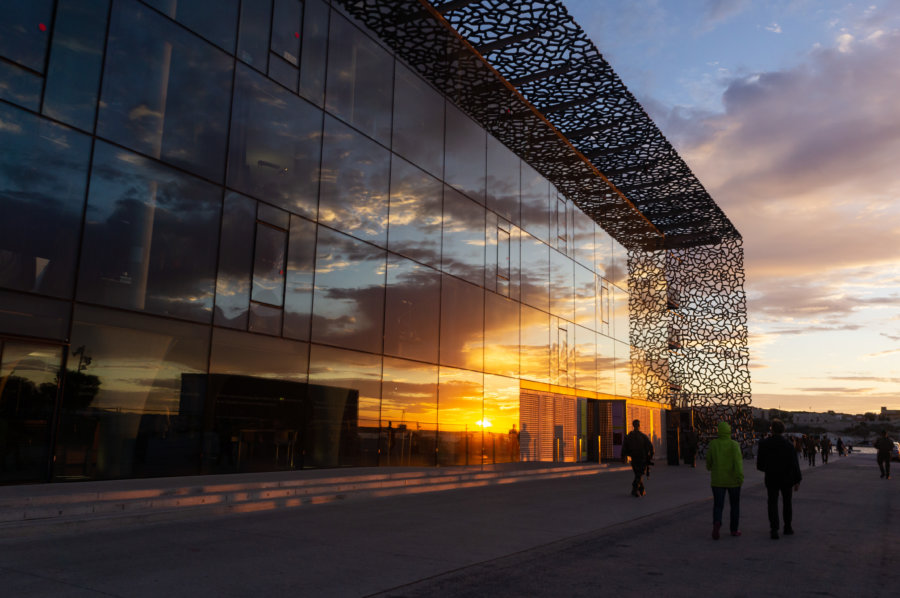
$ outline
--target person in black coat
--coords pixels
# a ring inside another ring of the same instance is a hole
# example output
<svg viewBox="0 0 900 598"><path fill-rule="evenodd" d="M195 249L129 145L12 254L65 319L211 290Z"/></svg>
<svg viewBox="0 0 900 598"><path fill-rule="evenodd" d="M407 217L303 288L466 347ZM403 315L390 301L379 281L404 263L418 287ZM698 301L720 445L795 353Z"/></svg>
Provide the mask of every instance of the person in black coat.
<svg viewBox="0 0 900 598"><path fill-rule="evenodd" d="M784 528L782 532L786 535L793 535L792 522L792 491L797 491L802 477L796 451L793 445L781 435L786 428L780 419L773 419L771 426L772 435L759 443L757 469L764 472L768 498L768 513L772 539L778 539L779 522L778 507L778 497L782 496Z"/></svg>
<svg viewBox="0 0 900 598"><path fill-rule="evenodd" d="M638 497L645 495L645 490L642 478L648 466L652 461L654 453L654 449L652 443L648 437L640 431L640 421L636 419L632 422L633 426L633 430L627 434L623 444L622 455L623 462L630 456L634 477L632 485L632 496Z"/></svg>

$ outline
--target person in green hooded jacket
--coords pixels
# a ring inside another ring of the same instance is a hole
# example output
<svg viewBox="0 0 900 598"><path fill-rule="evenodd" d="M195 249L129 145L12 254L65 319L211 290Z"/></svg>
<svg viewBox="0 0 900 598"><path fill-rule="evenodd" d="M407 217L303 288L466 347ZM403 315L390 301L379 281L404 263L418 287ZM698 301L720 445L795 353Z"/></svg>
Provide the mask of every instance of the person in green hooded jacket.
<svg viewBox="0 0 900 598"><path fill-rule="evenodd" d="M712 538L718 540L721 526L726 492L729 498L730 518L730 531L732 536L740 536L739 524L740 510L740 491L744 479L742 455L739 444L731 438L731 426L723 421L718 424L718 437L710 441L706 455L706 466L711 474L711 485L714 499L713 512L713 525Z"/></svg>

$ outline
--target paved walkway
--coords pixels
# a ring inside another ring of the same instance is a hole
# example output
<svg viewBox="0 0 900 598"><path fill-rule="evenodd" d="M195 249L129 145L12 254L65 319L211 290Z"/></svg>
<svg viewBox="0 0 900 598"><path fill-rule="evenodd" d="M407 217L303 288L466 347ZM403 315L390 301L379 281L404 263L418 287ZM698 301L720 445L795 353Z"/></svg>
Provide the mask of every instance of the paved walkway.
<svg viewBox="0 0 900 598"><path fill-rule="evenodd" d="M70 597L125 596L364 596L382 593L393 596L562 596L888 596L900 591L900 532L897 527L900 466L894 480L880 480L873 455L856 454L804 472L805 479L795 499L795 537L769 540L761 476L748 460L742 500L742 538L709 539L711 504L707 473L701 468L656 466L645 498L629 497L630 471L618 470L587 476L317 505L295 509L64 534L48 530L46 537L0 538L0 595Z"/></svg>

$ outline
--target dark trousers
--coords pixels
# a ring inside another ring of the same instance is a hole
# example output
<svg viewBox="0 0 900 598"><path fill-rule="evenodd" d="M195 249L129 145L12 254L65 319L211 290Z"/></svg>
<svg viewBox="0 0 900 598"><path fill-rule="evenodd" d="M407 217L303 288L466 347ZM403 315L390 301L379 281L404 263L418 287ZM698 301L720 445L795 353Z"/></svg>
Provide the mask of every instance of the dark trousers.
<svg viewBox="0 0 900 598"><path fill-rule="evenodd" d="M713 518L713 523L721 523L722 521L726 491L729 499L730 521L730 532L737 532L739 527L740 507L740 487L717 487L713 486L712 489L714 499Z"/></svg>
<svg viewBox="0 0 900 598"><path fill-rule="evenodd" d="M767 485L768 503L768 514L771 530L778 530L780 526L779 524L778 501L780 493L782 499L783 507L782 511L784 524L784 528L790 528L792 523L792 503L793 485L779 486L776 485L772 486Z"/></svg>
<svg viewBox="0 0 900 598"><path fill-rule="evenodd" d="M880 451L877 455L877 462L881 471L882 477L890 476L890 468L891 462L890 457L890 453L880 453Z"/></svg>
<svg viewBox="0 0 900 598"><path fill-rule="evenodd" d="M646 463L639 463L632 460L631 464L634 475L634 479L632 485L632 491L640 494L644 491L643 476L646 470Z"/></svg>

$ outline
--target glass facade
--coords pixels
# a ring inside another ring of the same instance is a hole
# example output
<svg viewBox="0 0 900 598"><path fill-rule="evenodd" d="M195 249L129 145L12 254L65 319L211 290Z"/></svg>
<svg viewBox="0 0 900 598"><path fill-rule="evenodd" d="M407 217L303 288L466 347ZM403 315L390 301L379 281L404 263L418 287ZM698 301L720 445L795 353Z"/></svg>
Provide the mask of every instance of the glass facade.
<svg viewBox="0 0 900 598"><path fill-rule="evenodd" d="M340 11L319 0L172 2L126 0L4 2L0 19L0 483L278 470L313 467L483 465L527 459L584 460L577 403L630 397L627 272L624 249L540 175ZM526 409L526 390L554 394L556 412Z"/></svg>

